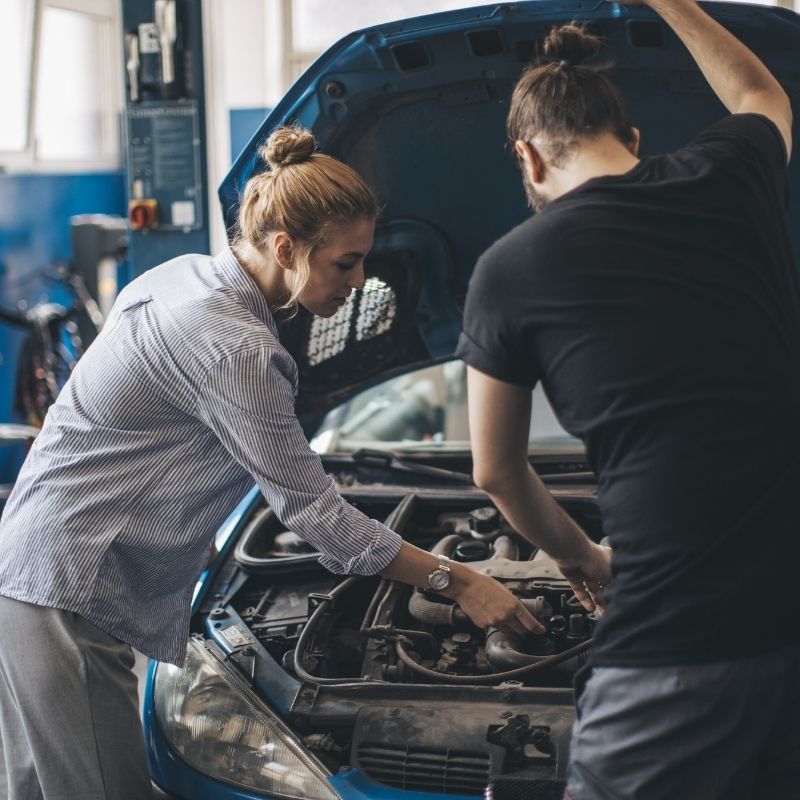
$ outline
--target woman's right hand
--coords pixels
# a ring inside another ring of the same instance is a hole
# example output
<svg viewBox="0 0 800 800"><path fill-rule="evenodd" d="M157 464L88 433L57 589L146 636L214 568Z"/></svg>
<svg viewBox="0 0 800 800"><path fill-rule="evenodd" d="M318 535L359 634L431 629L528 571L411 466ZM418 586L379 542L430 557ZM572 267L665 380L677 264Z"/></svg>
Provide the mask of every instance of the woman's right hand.
<svg viewBox="0 0 800 800"><path fill-rule="evenodd" d="M440 594L455 601L476 626L482 629L496 627L522 635L530 632L541 634L545 632L544 628L506 587L495 579L477 572L465 564L450 561L451 583ZM421 587L426 585L429 573L439 565L433 555L404 540L393 561L380 572L386 578Z"/></svg>
<svg viewBox="0 0 800 800"><path fill-rule="evenodd" d="M454 579L451 589L442 593L457 602L461 609L478 628L485 629L491 627L496 627L522 635L529 633L541 634L545 633L545 628L504 585L493 578L476 572L465 565L450 563Z"/></svg>

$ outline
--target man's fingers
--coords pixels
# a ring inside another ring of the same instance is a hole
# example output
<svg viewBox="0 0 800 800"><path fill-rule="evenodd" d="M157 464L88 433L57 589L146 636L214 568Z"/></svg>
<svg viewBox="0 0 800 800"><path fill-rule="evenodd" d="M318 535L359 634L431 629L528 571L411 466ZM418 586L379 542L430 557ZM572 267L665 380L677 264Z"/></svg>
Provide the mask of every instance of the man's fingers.
<svg viewBox="0 0 800 800"><path fill-rule="evenodd" d="M589 612L595 611L596 605L590 592L584 583L571 580L569 582L576 598L584 608Z"/></svg>
<svg viewBox="0 0 800 800"><path fill-rule="evenodd" d="M605 603L603 597L604 586L598 582L592 581L585 584L596 606L600 608L605 608Z"/></svg>
<svg viewBox="0 0 800 800"><path fill-rule="evenodd" d="M602 584L593 581L591 582L586 582L585 584L587 592L590 597L594 607L592 611L597 616L601 616L605 610L606 606L603 595L604 588Z"/></svg>

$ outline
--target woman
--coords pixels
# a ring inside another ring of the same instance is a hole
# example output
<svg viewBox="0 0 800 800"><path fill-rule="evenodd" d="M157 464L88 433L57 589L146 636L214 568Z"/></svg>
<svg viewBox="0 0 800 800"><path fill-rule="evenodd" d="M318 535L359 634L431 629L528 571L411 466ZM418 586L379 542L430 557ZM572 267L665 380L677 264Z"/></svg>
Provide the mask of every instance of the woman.
<svg viewBox="0 0 800 800"><path fill-rule="evenodd" d="M280 519L322 552L321 563L336 573L376 574L423 587L436 582L479 626L500 625L521 632L541 627L505 588L459 564L445 565L342 500L304 436L294 412L298 368L280 343L272 311L302 306L318 316L330 317L364 281L364 259L372 245L378 205L370 190L353 169L316 151L310 132L284 127L273 134L262 152L271 169L250 179L242 198L237 243L217 257L187 254L143 274L123 290L100 337L86 353L53 407L23 468L0 525L0 677L3 687L0 723L11 798L143 798L149 791L131 646L156 659L181 664L185 652L192 590L209 555L214 532L255 480Z"/></svg>

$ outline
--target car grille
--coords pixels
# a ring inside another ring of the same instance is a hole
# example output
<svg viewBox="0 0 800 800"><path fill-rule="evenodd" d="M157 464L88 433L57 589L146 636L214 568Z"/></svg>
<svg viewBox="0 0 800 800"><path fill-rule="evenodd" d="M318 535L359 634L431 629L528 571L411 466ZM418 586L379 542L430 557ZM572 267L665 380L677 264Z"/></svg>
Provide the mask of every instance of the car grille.
<svg viewBox="0 0 800 800"><path fill-rule="evenodd" d="M360 768L376 781L396 788L437 793L455 793L481 796L489 778L489 756L485 754L446 750L426 750L402 746L372 745L361 745L358 749L357 756Z"/></svg>

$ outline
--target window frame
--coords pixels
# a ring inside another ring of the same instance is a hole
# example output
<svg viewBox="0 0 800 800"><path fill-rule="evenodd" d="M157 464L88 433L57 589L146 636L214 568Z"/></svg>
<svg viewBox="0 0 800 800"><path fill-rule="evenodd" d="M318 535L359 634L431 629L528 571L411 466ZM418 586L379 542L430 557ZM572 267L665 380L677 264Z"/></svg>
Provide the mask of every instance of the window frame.
<svg viewBox="0 0 800 800"><path fill-rule="evenodd" d="M121 22L120 3L116 0L34 0L30 22L32 29L31 47L27 65L29 83L27 95L25 147L19 150L0 150L0 173L74 173L122 169L122 158L120 132L124 94L122 69ZM105 78L103 96L104 136L110 144L111 155L72 160L42 159L37 152L36 139L36 113L38 96L44 14L50 8L80 13L96 18L106 26L101 44Z"/></svg>
<svg viewBox="0 0 800 800"><path fill-rule="evenodd" d="M40 0L31 0L29 7L29 17L28 21L30 34L29 45L25 67L28 80L26 96L25 118L24 122L25 130L25 140L22 148L7 150L0 148L0 166L5 167L9 164L28 160L30 156L32 137L34 85L34 79L37 69L36 61L38 53L36 43L40 27L39 23L40 15Z"/></svg>

